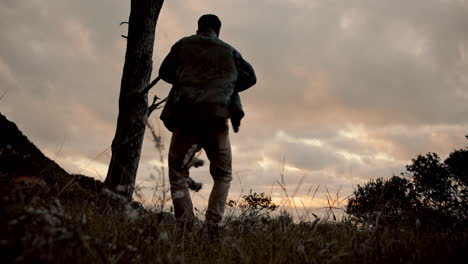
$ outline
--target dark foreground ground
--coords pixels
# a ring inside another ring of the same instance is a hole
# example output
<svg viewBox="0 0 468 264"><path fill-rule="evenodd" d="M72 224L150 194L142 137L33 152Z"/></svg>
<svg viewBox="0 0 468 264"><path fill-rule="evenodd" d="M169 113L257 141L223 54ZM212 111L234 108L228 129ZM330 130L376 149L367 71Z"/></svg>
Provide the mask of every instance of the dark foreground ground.
<svg viewBox="0 0 468 264"><path fill-rule="evenodd" d="M5 215L1 218L0 263L35 263L39 262L58 263L461 263L468 258L468 240L466 232L438 231L431 232L414 229L389 228L385 226L360 227L350 222L323 222L318 220L314 222L294 224L288 216L280 216L272 219L256 217L236 217L227 219L218 239L210 238L201 226L197 226L190 232L185 232L176 225L171 215L148 211L123 203L119 208L108 195L98 195L89 199L69 199L51 197L39 187L17 187L7 196L2 197Z"/></svg>
<svg viewBox="0 0 468 264"><path fill-rule="evenodd" d="M394 223L390 226L382 223L357 224L346 220L338 222L317 219L313 222L295 223L286 214L274 217L260 216L239 216L226 219L218 238L212 238L198 225L189 232L178 227L171 214L147 210L135 203L127 203L111 193L103 191L101 182L79 175L70 175L45 156L20 133L16 126L0 114L0 125L2 129L0 140L0 263L465 263L468 258L468 237L466 229L438 230L422 229L418 225L401 227Z"/></svg>

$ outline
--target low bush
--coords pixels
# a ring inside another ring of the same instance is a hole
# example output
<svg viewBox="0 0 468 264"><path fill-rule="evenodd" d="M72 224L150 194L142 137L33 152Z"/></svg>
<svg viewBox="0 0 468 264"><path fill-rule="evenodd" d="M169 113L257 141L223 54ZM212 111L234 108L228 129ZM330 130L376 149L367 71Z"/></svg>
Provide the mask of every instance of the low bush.
<svg viewBox="0 0 468 264"><path fill-rule="evenodd" d="M428 229L449 228L459 227L464 228L468 226L468 148L453 151L443 163L437 153L429 153L424 156L420 155L407 166L407 171L399 175L385 180L381 178L370 181L362 186L358 185L353 197L348 200L347 213L354 217L354 219L362 223L374 223L378 219L392 225L412 227L416 224Z"/></svg>

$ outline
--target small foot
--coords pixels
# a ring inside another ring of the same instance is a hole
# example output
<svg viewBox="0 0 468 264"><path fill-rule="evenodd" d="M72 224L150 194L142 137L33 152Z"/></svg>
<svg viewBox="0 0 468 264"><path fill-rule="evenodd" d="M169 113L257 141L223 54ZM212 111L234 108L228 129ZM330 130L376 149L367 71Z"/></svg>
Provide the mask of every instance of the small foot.
<svg viewBox="0 0 468 264"><path fill-rule="evenodd" d="M198 182L193 181L193 182L189 184L189 188L194 191L197 192L201 190L203 186L203 184Z"/></svg>

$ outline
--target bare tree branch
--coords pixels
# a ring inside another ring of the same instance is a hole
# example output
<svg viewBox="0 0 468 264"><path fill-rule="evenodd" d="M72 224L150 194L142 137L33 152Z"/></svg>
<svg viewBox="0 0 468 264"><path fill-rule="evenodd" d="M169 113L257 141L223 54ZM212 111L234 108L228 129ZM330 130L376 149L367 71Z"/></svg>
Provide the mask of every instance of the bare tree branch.
<svg viewBox="0 0 468 264"><path fill-rule="evenodd" d="M160 98L155 95L153 101L153 102L148 108L147 116L149 117L154 110L162 108L162 106L161 105L166 102L168 98L167 97L164 99L158 102L156 101Z"/></svg>
<svg viewBox="0 0 468 264"><path fill-rule="evenodd" d="M156 95L155 95L152 103L148 108L147 116L149 117L153 111L159 109L163 107L161 106L167 99L167 97L159 102L157 102L160 98ZM142 92L143 94L147 94L161 79L159 76L151 82L148 86L144 88Z"/></svg>
<svg viewBox="0 0 468 264"><path fill-rule="evenodd" d="M145 94L149 92L151 88L153 88L161 79L162 78L158 76L155 80L154 80L146 87L145 88L142 93Z"/></svg>

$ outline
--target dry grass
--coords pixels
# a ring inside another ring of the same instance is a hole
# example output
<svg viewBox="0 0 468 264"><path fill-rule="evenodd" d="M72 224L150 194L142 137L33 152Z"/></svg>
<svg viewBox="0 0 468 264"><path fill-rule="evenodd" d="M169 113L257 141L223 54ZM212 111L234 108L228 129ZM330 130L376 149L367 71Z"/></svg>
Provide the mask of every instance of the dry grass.
<svg viewBox="0 0 468 264"><path fill-rule="evenodd" d="M16 174L43 172L44 183L31 186L12 185L10 179L0 173L0 263L438 263L461 263L468 258L468 230L448 230L433 232L422 231L418 225L401 227L394 223L390 227L378 222L359 225L349 220L337 220L333 210L339 206L343 199L327 191L328 208L322 220L302 204L296 204L293 198L302 183L302 179L295 191L289 192L284 181L284 170L281 174L280 186L285 198L278 208L279 214L272 215L267 212L247 212L240 214L227 214L219 238L212 240L200 225L195 226L191 232L179 228L171 214L148 210L126 202L111 194L100 191L94 180L85 185L78 175L71 176L48 159L23 136L14 124L9 124L13 144L20 148L14 154L22 163L7 162ZM166 200L167 186L163 183L154 187L154 196L159 209L164 208ZM153 128L154 143L162 158L161 139ZM313 199L319 188L310 186L307 197ZM288 205L297 216L296 221L283 210ZM36 164L21 158L32 153ZM160 179L164 179L164 167L156 170ZM33 164L29 171L19 170L26 164ZM300 214L298 209L304 206L304 213ZM79 187L74 181L80 181Z"/></svg>
<svg viewBox="0 0 468 264"><path fill-rule="evenodd" d="M284 213L271 217L264 214L253 217L232 215L225 219L219 239L211 239L201 226L197 226L190 232L180 229L170 214L147 210L123 203L119 203L111 196L104 194L83 198L65 195L55 199L38 187L32 188L15 188L3 196L2 205L5 213L1 218L1 263L28 263L35 262L62 263L66 262L79 263L455 263L467 258L468 239L466 230L435 232L424 232L419 230L416 225L412 228L390 228L374 223L369 227L359 226L348 220L334 221L315 220L311 222L294 223L289 215Z"/></svg>

